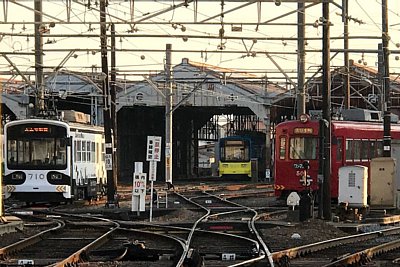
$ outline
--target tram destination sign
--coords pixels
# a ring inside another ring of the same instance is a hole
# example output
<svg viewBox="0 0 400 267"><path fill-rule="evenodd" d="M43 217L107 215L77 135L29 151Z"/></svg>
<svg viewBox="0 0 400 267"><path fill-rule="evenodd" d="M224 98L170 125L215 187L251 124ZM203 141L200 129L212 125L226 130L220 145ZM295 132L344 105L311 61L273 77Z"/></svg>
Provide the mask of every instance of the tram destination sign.
<svg viewBox="0 0 400 267"><path fill-rule="evenodd" d="M305 127L301 127L297 128L294 128L294 134L313 134L313 128Z"/></svg>

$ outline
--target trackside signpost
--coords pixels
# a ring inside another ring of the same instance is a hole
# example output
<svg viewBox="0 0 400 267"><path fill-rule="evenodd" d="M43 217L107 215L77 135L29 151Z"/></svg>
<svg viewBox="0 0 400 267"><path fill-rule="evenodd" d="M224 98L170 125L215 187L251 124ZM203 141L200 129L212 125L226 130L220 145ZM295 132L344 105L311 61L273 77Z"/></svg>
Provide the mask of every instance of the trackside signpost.
<svg viewBox="0 0 400 267"><path fill-rule="evenodd" d="M145 211L145 207L146 187L146 173L143 173L143 163L141 162L135 162L135 170L133 175L133 179L132 200L132 211L136 211L138 215L140 215L140 211Z"/></svg>
<svg viewBox="0 0 400 267"><path fill-rule="evenodd" d="M153 182L156 181L157 164L161 159L161 146L162 138L159 136L148 136L147 139L147 147L146 160L149 161L149 180L151 183L151 190L150 194L151 198L150 203L150 217L149 219L151 223L152 219L153 197Z"/></svg>

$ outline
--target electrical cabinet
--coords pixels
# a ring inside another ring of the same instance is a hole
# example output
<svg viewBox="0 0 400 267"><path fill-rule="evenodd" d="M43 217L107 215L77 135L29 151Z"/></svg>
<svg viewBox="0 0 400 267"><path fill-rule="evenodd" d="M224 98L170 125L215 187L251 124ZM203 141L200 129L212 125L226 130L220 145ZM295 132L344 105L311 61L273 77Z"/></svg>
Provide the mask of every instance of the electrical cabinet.
<svg viewBox="0 0 400 267"><path fill-rule="evenodd" d="M370 165L370 195L371 199L370 202L371 206L384 207L395 207L396 205L397 190L396 181L396 162L394 158L386 157L381 157L372 159Z"/></svg>
<svg viewBox="0 0 400 267"><path fill-rule="evenodd" d="M368 185L368 167L357 165L353 166L344 166L339 168L339 186L338 199L339 203L347 203L351 207L363 207L367 206L367 201L368 191L367 193Z"/></svg>

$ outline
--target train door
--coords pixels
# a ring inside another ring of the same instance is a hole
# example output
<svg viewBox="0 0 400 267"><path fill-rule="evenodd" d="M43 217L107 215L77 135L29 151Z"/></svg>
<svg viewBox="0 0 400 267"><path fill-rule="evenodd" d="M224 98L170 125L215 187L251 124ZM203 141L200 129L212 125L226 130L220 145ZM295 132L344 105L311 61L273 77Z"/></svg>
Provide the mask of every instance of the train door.
<svg viewBox="0 0 400 267"><path fill-rule="evenodd" d="M391 152L392 158L395 158L396 160L396 176L397 180L396 181L397 191L400 191L400 140L396 139L392 139L391 144ZM400 199L399 200L400 202Z"/></svg>
<svg viewBox="0 0 400 267"><path fill-rule="evenodd" d="M331 169L332 169L331 176L331 197L333 198L337 198L338 196L338 178L339 168L342 166L346 165L345 163L344 144L345 144L343 136L335 136L332 138L331 157L332 157L331 162L332 162Z"/></svg>
<svg viewBox="0 0 400 267"><path fill-rule="evenodd" d="M67 164L69 168L70 181L71 189L71 201L77 198L77 190L76 179L74 179L74 166L75 168L74 162L76 158L75 152L76 150L76 144L75 144L72 136L68 136L66 142L67 140L67 150L69 155L67 155L68 164L67 162Z"/></svg>

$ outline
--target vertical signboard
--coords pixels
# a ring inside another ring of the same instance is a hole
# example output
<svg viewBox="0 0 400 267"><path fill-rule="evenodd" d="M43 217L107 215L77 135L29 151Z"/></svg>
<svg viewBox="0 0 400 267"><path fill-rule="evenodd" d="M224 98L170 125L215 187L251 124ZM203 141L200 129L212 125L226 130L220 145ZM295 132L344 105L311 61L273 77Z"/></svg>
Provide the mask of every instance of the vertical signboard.
<svg viewBox="0 0 400 267"><path fill-rule="evenodd" d="M146 174L144 173L134 173L133 182L132 203L132 211L145 211L145 206L146 186Z"/></svg>
<svg viewBox="0 0 400 267"><path fill-rule="evenodd" d="M147 147L146 160L148 161L152 161L152 160L156 161L160 161L161 159L161 140L162 140L160 136L148 136L147 139Z"/></svg>
<svg viewBox="0 0 400 267"><path fill-rule="evenodd" d="M160 136L148 136L147 139L147 149L146 158L148 162L149 160L149 180L151 183L151 190L150 195L151 193L150 210L150 223L152 220L152 215L153 193L153 182L156 181L157 163L159 161L161 161L161 142L162 140Z"/></svg>
<svg viewBox="0 0 400 267"><path fill-rule="evenodd" d="M156 181L157 166L157 162L153 160L149 162L149 181Z"/></svg>
<svg viewBox="0 0 400 267"><path fill-rule="evenodd" d="M146 174L144 173L136 173L134 174L133 187L133 195L138 196L140 196L145 195L146 185Z"/></svg>
<svg viewBox="0 0 400 267"><path fill-rule="evenodd" d="M106 143L105 146L106 150L105 159L105 168L108 172L108 170L112 170L113 164L112 154L111 153L107 153L107 147L108 149L112 148L112 144L110 143Z"/></svg>
<svg viewBox="0 0 400 267"><path fill-rule="evenodd" d="M108 170L112 170L112 154L105 154L105 169Z"/></svg>

